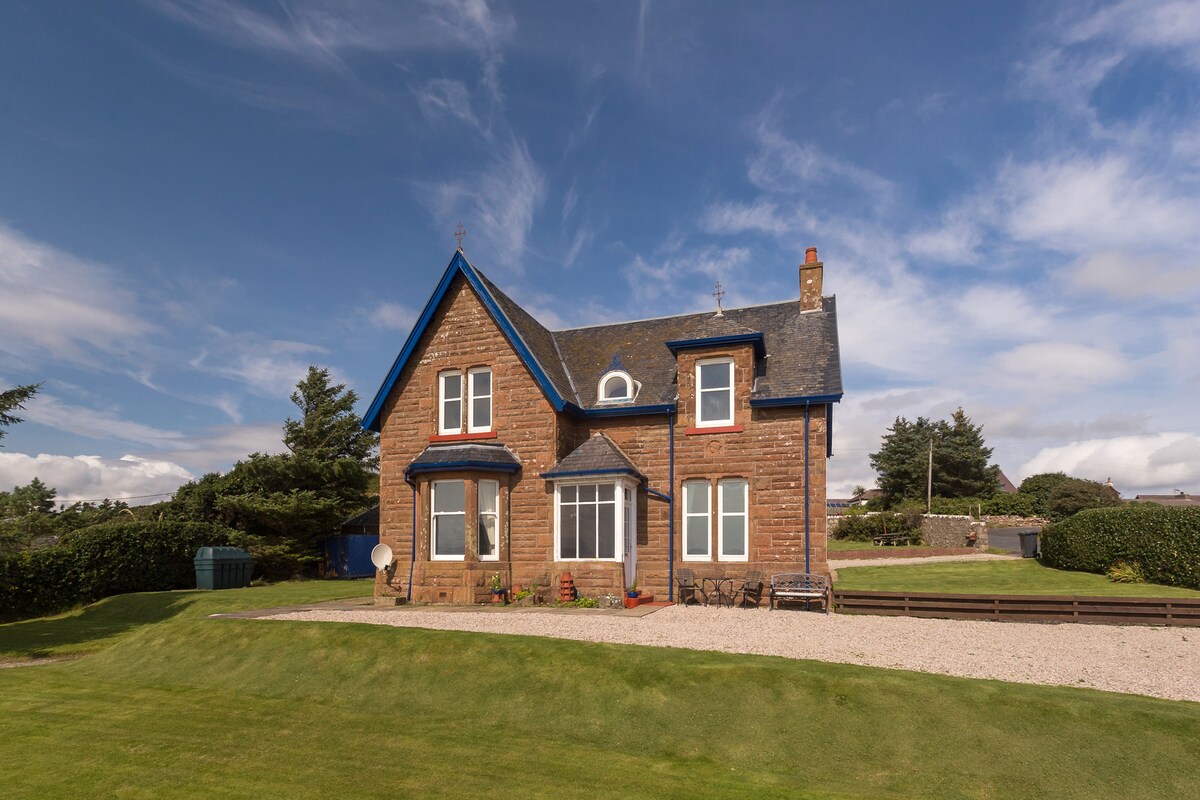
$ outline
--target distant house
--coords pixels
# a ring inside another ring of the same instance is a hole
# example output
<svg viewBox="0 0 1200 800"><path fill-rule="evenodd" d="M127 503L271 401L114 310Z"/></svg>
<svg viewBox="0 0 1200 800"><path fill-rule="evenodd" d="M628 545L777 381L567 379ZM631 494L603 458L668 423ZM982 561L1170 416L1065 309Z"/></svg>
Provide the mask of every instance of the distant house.
<svg viewBox="0 0 1200 800"><path fill-rule="evenodd" d="M1016 493L1019 491L1017 486L1012 483L1002 470L999 470L997 477L999 491L1003 493Z"/></svg>
<svg viewBox="0 0 1200 800"><path fill-rule="evenodd" d="M842 397L835 299L822 296L822 265L812 247L799 269L799 297L777 303L556 331L547 329L456 251L363 419L380 437L380 536L403 565L378 592L406 592L414 601L476 602L488 597L492 574L509 586L571 575L581 595L617 593L636 579L639 587L667 599L679 568L693 569L697 577L826 570L825 475L832 440L831 409ZM580 282L579 301L587 300L588 287Z"/></svg>
<svg viewBox="0 0 1200 800"><path fill-rule="evenodd" d="M1172 495L1136 495L1132 502L1152 503L1165 506L1184 507L1200 506L1200 497L1180 491Z"/></svg>
<svg viewBox="0 0 1200 800"><path fill-rule="evenodd" d="M361 535L379 535L379 506L376 505L343 522L339 528L342 535L356 534Z"/></svg>

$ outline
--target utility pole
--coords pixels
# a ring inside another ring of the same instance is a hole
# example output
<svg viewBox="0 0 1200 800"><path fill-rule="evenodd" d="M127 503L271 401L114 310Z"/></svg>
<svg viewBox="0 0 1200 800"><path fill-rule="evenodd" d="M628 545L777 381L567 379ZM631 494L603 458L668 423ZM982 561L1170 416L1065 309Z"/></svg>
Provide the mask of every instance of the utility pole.
<svg viewBox="0 0 1200 800"><path fill-rule="evenodd" d="M931 514L932 482L933 460L933 440L931 437L929 444L928 472L927 483L927 514Z"/></svg>

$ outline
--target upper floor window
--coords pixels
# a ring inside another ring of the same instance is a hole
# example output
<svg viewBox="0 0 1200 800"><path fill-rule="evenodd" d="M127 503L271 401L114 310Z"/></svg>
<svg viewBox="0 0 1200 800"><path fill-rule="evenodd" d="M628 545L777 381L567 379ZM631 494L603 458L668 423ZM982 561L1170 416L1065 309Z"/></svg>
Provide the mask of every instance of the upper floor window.
<svg viewBox="0 0 1200 800"><path fill-rule="evenodd" d="M696 364L696 427L728 426L733 424L733 388L734 366L732 358L720 358L700 361Z"/></svg>
<svg viewBox="0 0 1200 800"><path fill-rule="evenodd" d="M462 432L462 402L463 386L462 373L455 371L447 371L439 374L439 426L438 433L443 434L457 434Z"/></svg>
<svg viewBox="0 0 1200 800"><path fill-rule="evenodd" d="M468 432L474 433L491 431L492 425L492 375L490 367L478 367L468 370L468 375L470 402L469 409Z"/></svg>
<svg viewBox="0 0 1200 800"><path fill-rule="evenodd" d="M490 367L475 367L467 370L465 384L462 371L444 371L439 374L439 410L438 433L442 435L450 435L463 433L465 401L467 433L489 432L492 428L492 375Z"/></svg>
<svg viewBox="0 0 1200 800"><path fill-rule="evenodd" d="M623 371L611 371L602 376L598 389L598 399L602 402L616 402L634 399L637 386L629 374Z"/></svg>

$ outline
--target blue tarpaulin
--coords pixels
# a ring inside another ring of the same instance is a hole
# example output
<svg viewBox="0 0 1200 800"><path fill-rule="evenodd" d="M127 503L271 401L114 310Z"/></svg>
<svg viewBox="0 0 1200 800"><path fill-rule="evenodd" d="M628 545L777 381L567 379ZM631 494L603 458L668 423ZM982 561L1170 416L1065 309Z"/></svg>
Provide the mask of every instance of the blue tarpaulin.
<svg viewBox="0 0 1200 800"><path fill-rule="evenodd" d="M379 536L375 534L342 534L325 540L325 577L357 578L374 576L375 568L370 559L371 549L379 543Z"/></svg>

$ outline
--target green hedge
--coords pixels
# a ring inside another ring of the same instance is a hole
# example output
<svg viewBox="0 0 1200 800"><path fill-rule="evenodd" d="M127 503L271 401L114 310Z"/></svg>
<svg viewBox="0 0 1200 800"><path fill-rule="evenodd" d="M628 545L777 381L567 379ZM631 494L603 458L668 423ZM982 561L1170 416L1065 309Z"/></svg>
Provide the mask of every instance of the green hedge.
<svg viewBox="0 0 1200 800"><path fill-rule="evenodd" d="M918 544L920 540L920 514L915 515L890 512L883 512L869 515L853 514L842 516L830 534L833 539L870 542L874 537L884 533L906 533Z"/></svg>
<svg viewBox="0 0 1200 800"><path fill-rule="evenodd" d="M24 551L0 558L0 618L12 619L53 613L116 594L195 587L194 557L198 547L227 544L231 531L222 527L205 523L175 522L111 522L78 530L64 535L58 544L48 548Z"/></svg>
<svg viewBox="0 0 1200 800"><path fill-rule="evenodd" d="M1036 516L1034 497L1017 493L999 493L991 498L950 498L936 497L932 498L932 513L939 514L977 516L981 508L984 515L997 515L1031 517Z"/></svg>
<svg viewBox="0 0 1200 800"><path fill-rule="evenodd" d="M1117 507L1084 510L1065 520L1045 527L1041 536L1042 558L1052 567L1104 574L1119 563L1137 566L1148 582L1200 590L1200 508L1170 507L1138 503Z"/></svg>

